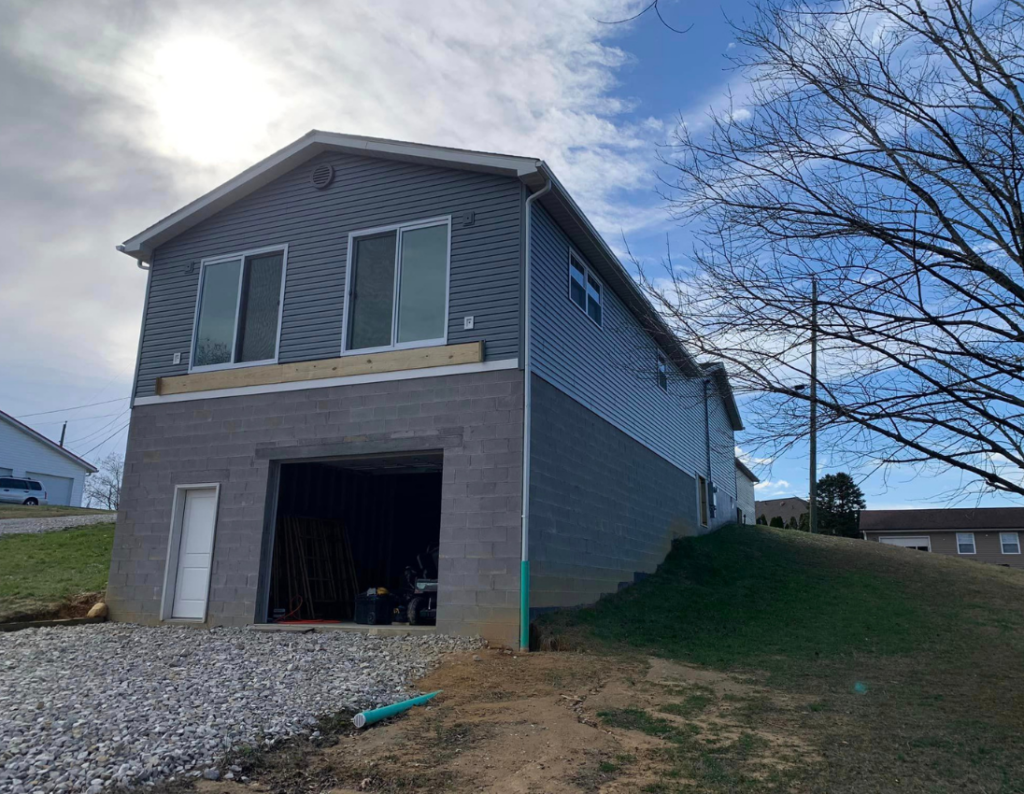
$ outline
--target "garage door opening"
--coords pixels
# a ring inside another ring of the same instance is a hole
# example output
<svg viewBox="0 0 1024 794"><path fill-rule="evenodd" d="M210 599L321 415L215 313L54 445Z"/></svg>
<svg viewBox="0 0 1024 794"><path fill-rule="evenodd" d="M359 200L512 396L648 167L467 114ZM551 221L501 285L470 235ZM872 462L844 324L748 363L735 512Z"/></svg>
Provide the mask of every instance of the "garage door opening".
<svg viewBox="0 0 1024 794"><path fill-rule="evenodd" d="M315 622L408 622L425 626L436 621L439 536L440 532L443 454L435 452L365 458L346 458L280 465L276 518L269 585L267 622L277 623Z"/></svg>

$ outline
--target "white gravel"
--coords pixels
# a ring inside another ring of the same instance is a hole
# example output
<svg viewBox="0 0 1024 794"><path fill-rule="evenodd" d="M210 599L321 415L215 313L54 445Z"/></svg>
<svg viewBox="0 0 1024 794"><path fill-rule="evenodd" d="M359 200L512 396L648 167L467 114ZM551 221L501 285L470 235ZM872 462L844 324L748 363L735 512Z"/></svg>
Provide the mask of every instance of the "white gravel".
<svg viewBox="0 0 1024 794"><path fill-rule="evenodd" d="M0 520L0 535L28 533L35 534L62 530L103 523L113 523L117 517L114 513L107 515L85 515L43 518L6 519Z"/></svg>
<svg viewBox="0 0 1024 794"><path fill-rule="evenodd" d="M270 743L308 730L315 717L341 710L359 710L396 701L409 692L409 683L439 663L442 653L479 647L479 641L438 635L407 637L375 637L347 632L295 634L232 629L155 628L110 623L74 627L28 630L0 635L0 792L100 792L121 785L131 785L192 772L209 774L226 751L234 746Z"/></svg>

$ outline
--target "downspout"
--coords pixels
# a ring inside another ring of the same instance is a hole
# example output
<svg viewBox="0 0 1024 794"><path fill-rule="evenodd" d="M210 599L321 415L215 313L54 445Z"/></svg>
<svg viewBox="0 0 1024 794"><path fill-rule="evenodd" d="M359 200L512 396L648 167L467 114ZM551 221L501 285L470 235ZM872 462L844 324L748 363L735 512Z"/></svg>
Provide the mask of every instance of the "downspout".
<svg viewBox="0 0 1024 794"><path fill-rule="evenodd" d="M709 405L709 390L710 378L704 378L702 382L703 384L704 408L706 453L706 465L707 469L705 487L706 492L704 496L707 504L708 520L709 518L708 527L711 528L712 510L712 462L710 432Z"/></svg>
<svg viewBox="0 0 1024 794"><path fill-rule="evenodd" d="M551 190L552 183L549 177L542 188L528 197L525 204L524 309L523 362L524 376L523 445L521 550L520 605L520 650L527 653L529 649L530 601L529 523L530 471L532 409L531 306L532 302L531 287L531 260L532 242L531 233L532 203Z"/></svg>

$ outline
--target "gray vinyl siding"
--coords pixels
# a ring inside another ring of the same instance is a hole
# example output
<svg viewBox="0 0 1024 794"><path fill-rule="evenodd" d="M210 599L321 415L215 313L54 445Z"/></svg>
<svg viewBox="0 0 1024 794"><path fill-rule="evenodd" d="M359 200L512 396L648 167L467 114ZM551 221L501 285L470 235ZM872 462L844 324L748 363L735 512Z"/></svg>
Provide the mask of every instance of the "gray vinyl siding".
<svg viewBox="0 0 1024 794"><path fill-rule="evenodd" d="M339 356L341 346L348 233L363 229L452 215L451 259L448 343L484 340L487 360L515 358L518 354L521 256L521 186L515 178L336 153L323 153L159 247L154 253L148 309L144 324L136 397L154 395L156 377L187 374L201 259L287 243L289 247L279 359L283 363ZM316 190L308 182L313 167L325 162L335 166L335 180L326 190ZM463 317L474 315L475 329L463 330ZM475 212L474 224L463 227L461 215ZM171 363L174 352L182 353L181 365Z"/></svg>
<svg viewBox="0 0 1024 794"><path fill-rule="evenodd" d="M569 239L545 210L535 204L533 211L531 260L533 372L691 476L707 474L703 389L700 378L688 378L671 368L667 393L659 386L656 373L657 347L641 323L607 287L603 288L603 327L598 327L568 299L568 269ZM735 520L734 435L723 404L712 386L709 408L712 456L712 480L718 488L718 511L711 527Z"/></svg>

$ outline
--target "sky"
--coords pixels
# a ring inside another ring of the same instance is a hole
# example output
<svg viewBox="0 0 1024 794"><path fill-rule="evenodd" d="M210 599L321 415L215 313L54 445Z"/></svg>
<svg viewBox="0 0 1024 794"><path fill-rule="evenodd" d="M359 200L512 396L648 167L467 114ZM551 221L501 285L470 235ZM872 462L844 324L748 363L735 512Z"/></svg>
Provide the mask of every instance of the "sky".
<svg viewBox="0 0 1024 794"><path fill-rule="evenodd" d="M538 157L549 163L614 249L623 250L623 239L642 260L657 261L667 243L686 246L688 233L671 220L659 192L658 150L681 119L695 130L710 110L743 95L744 81L725 57L735 45L728 21L750 14L747 2L661 2L666 21L688 33L673 33L648 14L625 24L602 24L632 16L641 6L621 0L541 0L292 3L261 0L198 2L81 2L6 0L0 7L0 250L0 408L54 439L67 420L67 448L93 461L124 449L146 274L114 246L313 128ZM855 471L871 508L944 506L963 483L958 474L937 470ZM736 441L760 478L759 498L807 494L807 460L803 446L777 461L743 445L742 433ZM824 439L819 472L835 471ZM980 504L1007 503L993 494Z"/></svg>

